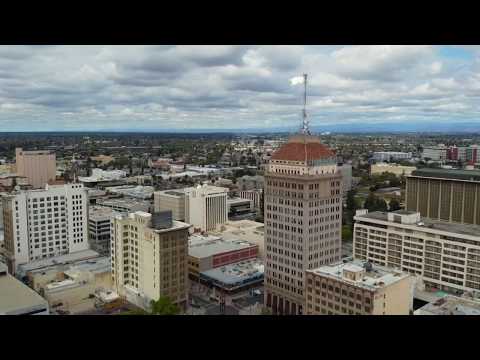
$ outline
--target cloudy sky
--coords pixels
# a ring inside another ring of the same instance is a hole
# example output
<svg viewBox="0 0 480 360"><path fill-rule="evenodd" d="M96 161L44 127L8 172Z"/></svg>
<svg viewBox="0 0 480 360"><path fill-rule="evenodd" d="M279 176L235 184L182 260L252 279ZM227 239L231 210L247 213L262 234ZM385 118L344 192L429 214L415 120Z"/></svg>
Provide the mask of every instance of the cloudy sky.
<svg viewBox="0 0 480 360"><path fill-rule="evenodd" d="M300 127L303 86L291 84L291 79L305 72L309 74L308 112L313 127L330 124L404 122L480 122L480 47L476 46L0 46L0 131L21 131L125 129L224 129L281 127L290 128Z"/></svg>

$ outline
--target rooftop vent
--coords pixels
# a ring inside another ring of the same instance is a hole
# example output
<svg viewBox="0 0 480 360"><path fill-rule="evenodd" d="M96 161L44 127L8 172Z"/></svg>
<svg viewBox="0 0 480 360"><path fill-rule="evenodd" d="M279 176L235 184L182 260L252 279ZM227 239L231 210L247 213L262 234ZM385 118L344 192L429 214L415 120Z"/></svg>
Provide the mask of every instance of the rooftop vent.
<svg viewBox="0 0 480 360"><path fill-rule="evenodd" d="M367 261L364 265L365 270L368 272L372 271L373 270L373 266L372 263L371 263Z"/></svg>

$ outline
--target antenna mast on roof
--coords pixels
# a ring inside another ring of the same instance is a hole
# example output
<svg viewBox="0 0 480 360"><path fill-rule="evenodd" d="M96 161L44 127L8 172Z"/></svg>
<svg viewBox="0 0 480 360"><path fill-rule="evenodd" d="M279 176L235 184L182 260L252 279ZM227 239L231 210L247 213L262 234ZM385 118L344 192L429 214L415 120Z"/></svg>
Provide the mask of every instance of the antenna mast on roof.
<svg viewBox="0 0 480 360"><path fill-rule="evenodd" d="M302 130L303 134L308 135L310 135L309 122L307 118L306 106L307 90L307 74L303 74L304 82L304 98L303 117L303 121Z"/></svg>

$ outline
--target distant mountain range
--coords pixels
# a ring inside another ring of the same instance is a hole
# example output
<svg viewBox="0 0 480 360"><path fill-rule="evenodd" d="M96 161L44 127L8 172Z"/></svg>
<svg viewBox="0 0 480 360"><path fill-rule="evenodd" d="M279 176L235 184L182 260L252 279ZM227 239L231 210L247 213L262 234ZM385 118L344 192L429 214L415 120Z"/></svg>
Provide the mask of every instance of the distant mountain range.
<svg viewBox="0 0 480 360"><path fill-rule="evenodd" d="M450 123L431 123L405 122L367 123L328 124L311 127L312 132L317 133L327 132L336 133L443 133L447 134L480 133L480 123L470 122L457 122L453 121ZM185 128L169 129L110 129L63 131L42 131L50 133L94 133L98 132L107 133L202 133L247 133L251 134L258 133L290 133L298 131L299 127L282 127L229 129L189 129ZM22 133L20 130L11 133ZM30 133L35 133L35 131L27 131Z"/></svg>
<svg viewBox="0 0 480 360"><path fill-rule="evenodd" d="M312 132L319 133L323 132L342 133L404 133L408 132L425 133L445 133L449 134L456 133L480 133L480 123L468 122L436 123L421 123L403 122L395 123L390 122L386 123L361 123L339 124L331 124L311 127ZM270 128L214 129L187 129L183 128L173 129L138 129L98 130L104 132L156 132L179 133L280 133L284 132L289 133L298 131L299 127L268 127Z"/></svg>

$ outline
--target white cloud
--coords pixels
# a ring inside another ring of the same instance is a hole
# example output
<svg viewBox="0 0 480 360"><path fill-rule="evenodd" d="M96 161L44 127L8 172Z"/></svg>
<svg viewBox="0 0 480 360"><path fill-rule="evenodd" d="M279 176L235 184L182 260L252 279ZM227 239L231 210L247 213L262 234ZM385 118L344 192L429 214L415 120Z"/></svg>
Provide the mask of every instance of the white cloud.
<svg viewBox="0 0 480 360"><path fill-rule="evenodd" d="M89 129L145 126L162 128L174 126L197 128L207 127L244 128L262 126L283 126L298 127L302 102L302 73L308 73L308 110L312 126L329 121L335 123L348 123L360 119L364 122L418 119L449 121L453 119L474 118L478 115L480 92L480 56L474 55L470 60L443 57L437 47L425 46L195 46L0 46L0 127L9 130L32 129L32 124L42 124L41 129L61 129L65 126ZM478 48L463 48L475 54Z"/></svg>
<svg viewBox="0 0 480 360"><path fill-rule="evenodd" d="M303 84L304 83L304 79L303 76L297 76L290 79L290 84L293 86L300 84Z"/></svg>

